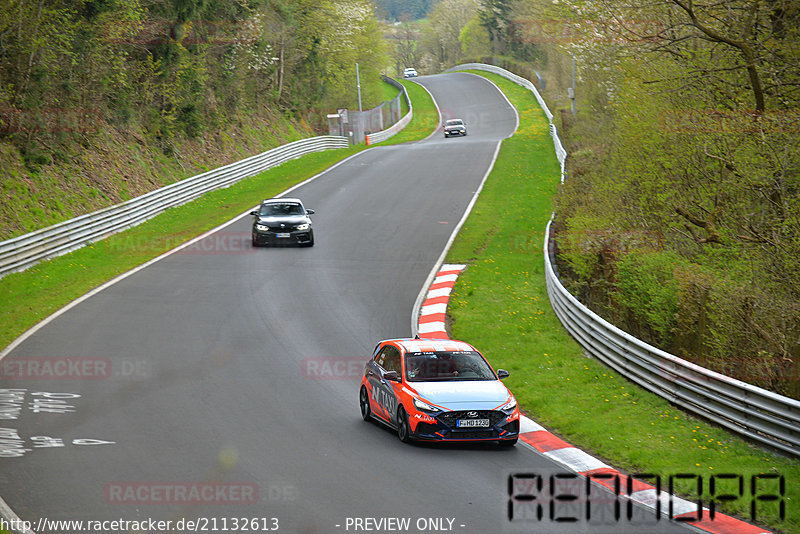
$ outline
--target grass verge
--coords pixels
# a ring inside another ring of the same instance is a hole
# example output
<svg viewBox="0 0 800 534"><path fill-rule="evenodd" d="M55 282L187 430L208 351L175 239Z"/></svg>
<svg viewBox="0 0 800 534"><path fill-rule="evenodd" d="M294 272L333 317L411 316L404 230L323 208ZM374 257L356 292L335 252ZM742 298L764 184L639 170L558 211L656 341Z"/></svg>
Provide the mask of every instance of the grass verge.
<svg viewBox="0 0 800 534"><path fill-rule="evenodd" d="M386 141L379 144L384 145L393 145L423 139L429 135L438 127L439 117L438 112L431 96L423 87L416 83L403 79L398 81L403 84L407 91L412 104L414 113L412 119L406 127L400 132Z"/></svg>
<svg viewBox="0 0 800 534"><path fill-rule="evenodd" d="M710 477L728 473L743 477L745 495L720 507L725 512L752 522L750 477L761 474L779 474L785 476L785 519L780 520L779 502L757 501L756 521L778 531L800 532L800 462L761 450L718 427L687 414L616 374L594 359L586 358L579 346L563 328L550 305L545 285L542 250L544 230L552 209L552 199L558 188L559 170L545 116L531 93L499 76L476 71L499 85L520 113L520 127L513 137L504 141L497 162L473 210L449 252L446 262L469 264L455 286L448 309L453 337L471 342L483 352L494 366L512 371L507 383L528 415L572 443L625 472L660 474L666 491L669 475L690 474L699 476L704 484L701 496L696 492L697 479L676 485L676 490L693 501L701 497L707 506ZM779 494L777 481L759 481L758 495ZM718 480L718 493L738 494L736 478L725 484Z"/></svg>
<svg viewBox="0 0 800 534"><path fill-rule="evenodd" d="M186 205L170 209L143 224L71 253L37 265L23 272L10 274L0 279L0 347L5 347L29 328L70 302L103 283L238 215L264 198L268 198L316 174L347 157L367 147L360 146L347 149L319 152L304 156L242 181L229 188L212 192ZM423 139L438 125L438 115L430 95L419 85L404 81L415 109L415 116L403 132L393 137L387 144L393 144ZM383 83L395 91L393 86Z"/></svg>
<svg viewBox="0 0 800 534"><path fill-rule="evenodd" d="M397 97L400 92L398 88L391 84L385 81L381 81L382 97L382 102L388 102L392 100ZM404 98L400 97L401 109L401 116L405 115L408 111L408 106Z"/></svg>
<svg viewBox="0 0 800 534"><path fill-rule="evenodd" d="M256 205L264 198L268 198L320 172L341 160L366 148L365 146L317 152L285 163L227 188L211 192L188 204L170 209L140 225L73 252L36 265L23 272L9 274L0 280L0 346L4 347L32 326L73 300L108 280L131 269L220 224Z"/></svg>

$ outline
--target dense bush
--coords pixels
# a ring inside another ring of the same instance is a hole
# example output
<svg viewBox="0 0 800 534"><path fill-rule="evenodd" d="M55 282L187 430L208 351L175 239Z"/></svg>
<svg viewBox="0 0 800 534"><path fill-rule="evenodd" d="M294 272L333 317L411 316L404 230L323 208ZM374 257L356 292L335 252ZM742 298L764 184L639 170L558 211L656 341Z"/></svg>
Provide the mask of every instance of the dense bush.
<svg viewBox="0 0 800 534"><path fill-rule="evenodd" d="M43 0L35 2L0 1L0 141L10 142L31 154L30 163L42 164L38 151L54 152L52 143L72 139L85 142L100 122L121 129L137 129L169 153L176 137L194 138L252 114L274 110L313 122L329 110L355 103L355 63L359 63L363 79L377 79L386 61L383 41L370 0L218 0L171 0L146 4L136 0ZM365 100L378 89L375 84L364 84Z"/></svg>
<svg viewBox="0 0 800 534"><path fill-rule="evenodd" d="M707 4L672 1L638 7L605 1L561 2L557 7L535 0L524 0L529 12L553 17L556 28L581 28L593 38L583 40L579 31L558 42L544 38L541 45L551 64L541 67L549 83L545 95L553 103L566 105L565 90L571 83L570 56L576 58L580 112L561 129L569 153L568 176L556 202L561 271L571 289L592 308L630 332L680 356L732 376L800 398L800 149L800 70L800 8L794 3L779 0L763 3L747 0Z"/></svg>

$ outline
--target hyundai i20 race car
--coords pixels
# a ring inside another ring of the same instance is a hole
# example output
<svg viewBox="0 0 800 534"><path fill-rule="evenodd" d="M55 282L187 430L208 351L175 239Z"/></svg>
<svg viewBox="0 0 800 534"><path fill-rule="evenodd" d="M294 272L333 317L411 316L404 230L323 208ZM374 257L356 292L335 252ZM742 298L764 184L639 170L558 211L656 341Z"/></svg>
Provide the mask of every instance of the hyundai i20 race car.
<svg viewBox="0 0 800 534"><path fill-rule="evenodd" d="M496 373L481 354L468 343L454 340L410 339L394 339L380 342L366 365L359 392L360 413L365 421L376 419L397 430L400 440L404 442L415 440L438 441L497 441L503 445L513 446L519 438L520 415L516 399L500 380L508 376L508 372L500 369Z"/></svg>

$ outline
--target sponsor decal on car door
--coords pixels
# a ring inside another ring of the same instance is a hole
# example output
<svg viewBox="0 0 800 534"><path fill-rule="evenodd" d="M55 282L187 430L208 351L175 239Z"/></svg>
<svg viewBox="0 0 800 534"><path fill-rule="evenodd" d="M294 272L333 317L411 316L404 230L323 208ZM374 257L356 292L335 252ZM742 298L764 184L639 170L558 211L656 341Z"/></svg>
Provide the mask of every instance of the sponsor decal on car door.
<svg viewBox="0 0 800 534"><path fill-rule="evenodd" d="M392 383L384 378L384 374L394 365L395 357L394 353L396 353L396 359L399 360L399 351L394 347L387 345L381 349L370 364L368 372L368 380L371 386L371 394L374 405L374 413L389 422L395 423L395 416L397 408L397 400Z"/></svg>

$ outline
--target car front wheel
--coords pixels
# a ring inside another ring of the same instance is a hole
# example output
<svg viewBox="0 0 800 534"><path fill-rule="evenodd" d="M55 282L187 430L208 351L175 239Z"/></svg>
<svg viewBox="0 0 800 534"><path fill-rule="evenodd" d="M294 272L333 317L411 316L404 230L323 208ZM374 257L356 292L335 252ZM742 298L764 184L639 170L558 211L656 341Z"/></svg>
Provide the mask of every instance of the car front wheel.
<svg viewBox="0 0 800 534"><path fill-rule="evenodd" d="M410 427L408 417L405 411L402 406L398 410L398 436L400 440L404 443L410 443L412 440Z"/></svg>

